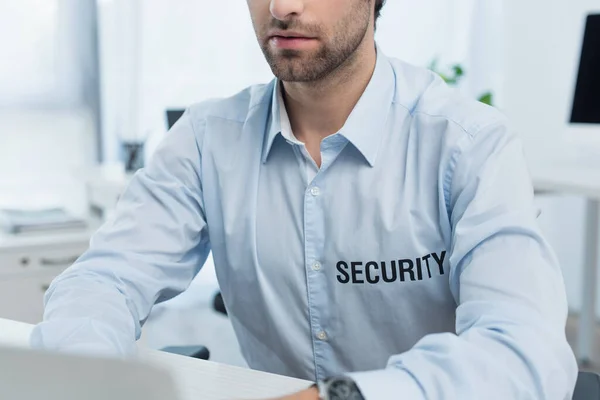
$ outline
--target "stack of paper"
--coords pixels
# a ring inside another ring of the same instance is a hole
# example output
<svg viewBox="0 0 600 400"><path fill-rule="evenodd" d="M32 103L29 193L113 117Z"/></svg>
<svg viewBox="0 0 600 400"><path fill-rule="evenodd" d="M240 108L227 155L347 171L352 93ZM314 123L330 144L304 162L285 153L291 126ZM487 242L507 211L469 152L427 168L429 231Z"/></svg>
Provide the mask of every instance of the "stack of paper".
<svg viewBox="0 0 600 400"><path fill-rule="evenodd" d="M71 215L65 210L61 208L48 208L50 209L30 210L8 209L0 209L0 227L6 232L12 234L46 232L60 230L81 230L87 227L86 221L80 218Z"/></svg>

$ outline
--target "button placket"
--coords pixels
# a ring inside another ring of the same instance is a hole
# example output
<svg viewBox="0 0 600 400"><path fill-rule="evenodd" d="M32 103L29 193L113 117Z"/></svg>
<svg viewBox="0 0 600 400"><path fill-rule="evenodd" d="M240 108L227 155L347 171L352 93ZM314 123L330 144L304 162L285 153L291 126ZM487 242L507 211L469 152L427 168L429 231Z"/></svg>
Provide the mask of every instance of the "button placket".
<svg viewBox="0 0 600 400"><path fill-rule="evenodd" d="M323 307L327 307L325 294L326 286L325 275L319 272L324 268L321 262L324 250L323 246L324 240L323 235L325 231L324 222L324 211L322 207L323 188L317 184L322 182L322 171L320 171L315 178L312 185L307 188L304 202L305 254L307 277L307 288L310 324L312 335L316 373L316 379L323 379L326 370L327 356L328 350L326 328L327 321L323 320Z"/></svg>

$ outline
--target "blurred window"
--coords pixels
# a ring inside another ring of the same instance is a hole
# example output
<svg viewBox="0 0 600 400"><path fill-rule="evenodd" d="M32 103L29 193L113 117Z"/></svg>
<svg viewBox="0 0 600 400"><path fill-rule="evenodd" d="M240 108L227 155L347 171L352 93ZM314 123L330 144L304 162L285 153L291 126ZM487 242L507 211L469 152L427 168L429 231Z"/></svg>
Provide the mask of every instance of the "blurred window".
<svg viewBox="0 0 600 400"><path fill-rule="evenodd" d="M0 108L63 108L84 105L94 107L97 96L97 67L94 42L95 34L95 0L2 0L0 4L0 90Z"/></svg>

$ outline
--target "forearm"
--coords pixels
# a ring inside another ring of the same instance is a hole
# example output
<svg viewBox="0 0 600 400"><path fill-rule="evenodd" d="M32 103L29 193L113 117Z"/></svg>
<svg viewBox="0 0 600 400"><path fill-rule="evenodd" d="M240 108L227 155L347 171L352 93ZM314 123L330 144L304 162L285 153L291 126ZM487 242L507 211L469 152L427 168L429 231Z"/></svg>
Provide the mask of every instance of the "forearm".
<svg viewBox="0 0 600 400"><path fill-rule="evenodd" d="M119 286L116 276L111 272L103 274L86 268L85 261L68 270L54 281L45 296L45 309L44 322L36 327L32 335L32 345L37 348L64 351L105 354L126 355L136 352L135 341L140 331L139 318L131 300Z"/></svg>
<svg viewBox="0 0 600 400"><path fill-rule="evenodd" d="M500 318L500 311L485 303L469 305L457 311L457 320L467 319L476 323L455 335L451 333L427 336L408 352L391 358L387 371L351 374L358 384L366 399L378 399L397 398L399 393L410 394L407 399L421 400L454 399L499 399L520 398L543 399L570 399L577 374L577 364L562 332L545 323L540 317L527 311L515 316L514 308L506 318ZM480 308L487 310L475 321L470 314L481 312Z"/></svg>

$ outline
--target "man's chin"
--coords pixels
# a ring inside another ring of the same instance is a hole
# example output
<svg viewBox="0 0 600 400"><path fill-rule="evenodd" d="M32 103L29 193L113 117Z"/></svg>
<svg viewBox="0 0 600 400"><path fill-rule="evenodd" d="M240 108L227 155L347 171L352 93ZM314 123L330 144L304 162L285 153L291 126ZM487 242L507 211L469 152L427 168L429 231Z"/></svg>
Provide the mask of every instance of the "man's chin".
<svg viewBox="0 0 600 400"><path fill-rule="evenodd" d="M274 75L279 79L286 82L310 82L316 80L318 76L316 73L318 68L311 67L309 63L304 63L299 60L295 60L291 61L289 60L276 63L271 65L271 69Z"/></svg>
<svg viewBox="0 0 600 400"><path fill-rule="evenodd" d="M280 81L294 83L304 83L311 82L315 81L313 74L303 74L284 72L274 71L274 74Z"/></svg>

